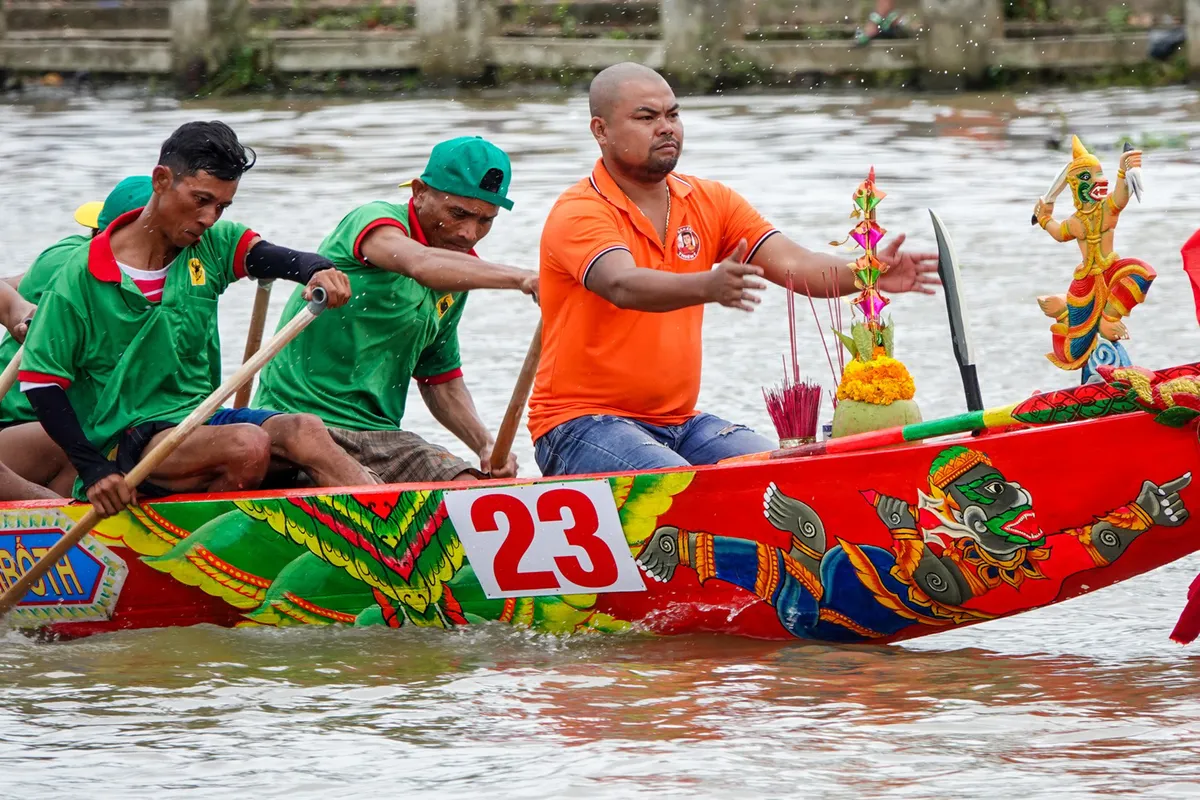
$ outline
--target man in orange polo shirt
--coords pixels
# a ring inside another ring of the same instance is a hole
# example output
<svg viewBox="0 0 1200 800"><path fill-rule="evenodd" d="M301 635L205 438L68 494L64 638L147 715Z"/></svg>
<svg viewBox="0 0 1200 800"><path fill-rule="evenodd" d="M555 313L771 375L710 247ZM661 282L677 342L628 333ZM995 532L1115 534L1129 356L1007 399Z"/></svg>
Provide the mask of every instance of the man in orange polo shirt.
<svg viewBox="0 0 1200 800"><path fill-rule="evenodd" d="M811 252L782 235L736 192L720 183L673 173L682 149L683 131L675 96L663 77L643 66L624 62L598 73L590 88L591 130L602 152L591 175L562 194L549 214L541 239L540 269L543 351L530 404L530 424L537 462L544 475L584 474L711 464L728 457L773 449L775 443L747 428L696 410L701 370L701 332L704 306L710 302L749 311L758 303L763 278L783 286L790 271L796 285L814 287L814 294L838 296L856 291L846 258ZM879 257L891 267L879 283L885 292L934 292L937 255L900 253L901 233Z"/></svg>

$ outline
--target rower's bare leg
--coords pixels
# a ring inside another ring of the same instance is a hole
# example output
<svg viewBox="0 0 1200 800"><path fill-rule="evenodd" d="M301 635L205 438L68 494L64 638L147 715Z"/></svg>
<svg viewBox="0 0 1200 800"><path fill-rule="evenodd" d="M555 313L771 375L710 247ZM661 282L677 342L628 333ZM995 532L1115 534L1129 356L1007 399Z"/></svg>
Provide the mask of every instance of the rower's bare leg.
<svg viewBox="0 0 1200 800"><path fill-rule="evenodd" d="M42 499L61 499L61 496L51 490L23 478L4 465L0 463L0 501Z"/></svg>
<svg viewBox="0 0 1200 800"><path fill-rule="evenodd" d="M73 493L76 480L78 474L74 466L68 462L60 472L47 484L47 488L59 495L65 497L71 497Z"/></svg>
<svg viewBox="0 0 1200 800"><path fill-rule="evenodd" d="M375 485L375 481L366 469L333 440L321 418L311 414L279 414L264 421L261 428L270 435L272 457L298 467L308 474L316 486L352 486Z"/></svg>
<svg viewBox="0 0 1200 800"><path fill-rule="evenodd" d="M20 477L30 482L58 490L61 496L69 495L75 472L66 455L49 436L38 421L10 426L0 431L0 461ZM59 487L68 476L70 480L64 493Z"/></svg>
<svg viewBox="0 0 1200 800"><path fill-rule="evenodd" d="M159 466L148 478L151 482L169 490L182 492L197 491L223 492L257 488L262 482L270 465L271 451L270 438L266 431L251 423L200 427L188 436ZM148 453L171 433L169 429L154 436L144 450Z"/></svg>

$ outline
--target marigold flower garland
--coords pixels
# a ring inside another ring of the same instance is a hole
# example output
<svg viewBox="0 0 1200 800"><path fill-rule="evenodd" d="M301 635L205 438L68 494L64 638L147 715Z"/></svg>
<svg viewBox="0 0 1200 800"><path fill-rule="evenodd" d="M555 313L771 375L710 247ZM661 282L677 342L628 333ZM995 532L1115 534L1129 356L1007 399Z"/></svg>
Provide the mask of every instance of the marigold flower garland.
<svg viewBox="0 0 1200 800"><path fill-rule="evenodd" d="M838 400L852 400L879 405L889 405L897 400L912 400L915 394L914 382L906 367L899 361L886 355L876 355L870 362L863 362L854 358L846 364L837 392Z"/></svg>

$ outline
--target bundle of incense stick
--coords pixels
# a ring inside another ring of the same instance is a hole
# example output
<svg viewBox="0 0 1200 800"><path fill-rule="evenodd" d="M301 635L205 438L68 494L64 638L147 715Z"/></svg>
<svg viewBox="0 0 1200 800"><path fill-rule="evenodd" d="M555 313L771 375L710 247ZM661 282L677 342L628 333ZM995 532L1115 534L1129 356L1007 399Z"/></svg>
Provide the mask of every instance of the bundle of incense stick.
<svg viewBox="0 0 1200 800"><path fill-rule="evenodd" d="M791 354L791 375L784 362L784 379L782 385L769 390L763 389L764 399L780 440L795 439L815 441L821 400L821 387L814 381L801 381L797 348L794 290L792 276L789 271L786 284L788 303L788 314Z"/></svg>
<svg viewBox="0 0 1200 800"><path fill-rule="evenodd" d="M840 385L845 366L845 361L843 348L834 344L837 355L836 368L827 343L824 329L821 324L817 310L812 298L811 290L806 281L806 290L814 321L817 327L832 375L835 386ZM835 299L837 291L831 288L838 285L837 271L831 269L826 277L826 296L830 327L833 331L844 333L842 312L840 299ZM837 394L835 390L830 393L832 404L835 410L837 406ZM790 318L794 319L794 311Z"/></svg>

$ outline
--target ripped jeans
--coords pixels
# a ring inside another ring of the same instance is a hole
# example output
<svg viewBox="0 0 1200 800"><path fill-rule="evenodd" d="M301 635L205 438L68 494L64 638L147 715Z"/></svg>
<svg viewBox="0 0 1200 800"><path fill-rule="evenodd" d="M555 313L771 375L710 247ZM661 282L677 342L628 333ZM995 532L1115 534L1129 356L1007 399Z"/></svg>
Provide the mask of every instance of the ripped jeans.
<svg viewBox="0 0 1200 800"><path fill-rule="evenodd" d="M682 424L673 426L656 426L633 419L606 415L589 415L571 420L552 429L535 442L535 457L542 474L549 476L623 472L695 465L713 464L725 458L776 449L776 444L745 426L731 423L713 415L701 413Z"/></svg>

